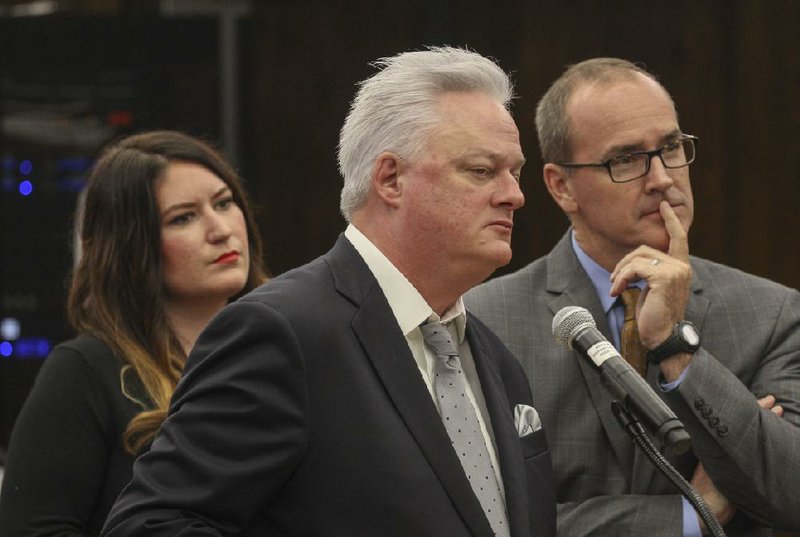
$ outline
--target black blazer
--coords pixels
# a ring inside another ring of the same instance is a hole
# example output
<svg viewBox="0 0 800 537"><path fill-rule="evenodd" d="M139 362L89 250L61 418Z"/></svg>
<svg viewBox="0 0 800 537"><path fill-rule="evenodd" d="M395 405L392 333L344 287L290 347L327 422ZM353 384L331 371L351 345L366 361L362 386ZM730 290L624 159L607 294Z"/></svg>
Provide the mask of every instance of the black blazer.
<svg viewBox="0 0 800 537"><path fill-rule="evenodd" d="M133 482L122 492L105 526L108 537L180 535L415 536L492 536L491 528L468 482L406 342L379 285L350 242L342 236L330 252L307 265L284 274L225 308L201 334L172 400L170 414L150 451L135 463ZM532 404L529 388L520 366L497 338L473 316L468 318L467 333L495 436L513 536L555 536L555 504L551 460L543 430L519 440L513 422L513 407L518 403Z"/></svg>

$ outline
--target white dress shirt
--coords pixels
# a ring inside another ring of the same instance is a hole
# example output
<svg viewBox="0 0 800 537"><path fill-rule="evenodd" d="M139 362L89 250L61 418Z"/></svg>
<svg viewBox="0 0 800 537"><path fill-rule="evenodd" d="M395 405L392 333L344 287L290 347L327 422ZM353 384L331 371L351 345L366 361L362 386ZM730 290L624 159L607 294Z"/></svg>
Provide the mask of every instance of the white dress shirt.
<svg viewBox="0 0 800 537"><path fill-rule="evenodd" d="M377 247L354 226L349 224L344 234L364 260L380 286L405 338L427 388L438 411L440 412L431 382L432 372L435 355L424 343L423 336L419 326L427 322L440 322L446 325L458 347L460 361L467 381L467 396L476 410L481 429L502 494L504 495L503 483L499 468L491 424L470 348L465 336L466 322L466 311L460 296L453 306L440 318L417 290Z"/></svg>

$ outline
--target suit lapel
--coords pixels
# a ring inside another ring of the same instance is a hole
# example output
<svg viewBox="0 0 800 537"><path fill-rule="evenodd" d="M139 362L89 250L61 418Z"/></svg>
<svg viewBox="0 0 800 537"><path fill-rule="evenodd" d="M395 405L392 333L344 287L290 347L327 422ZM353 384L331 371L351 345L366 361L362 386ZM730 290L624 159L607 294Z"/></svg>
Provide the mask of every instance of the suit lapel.
<svg viewBox="0 0 800 537"><path fill-rule="evenodd" d="M657 469L640 449L635 449L633 471L631 484L632 494L645 493L654 489L653 482L659 474ZM691 292L686 310L685 318L701 329L709 306L707 299L702 296L702 282L700 276L693 266L693 278ZM690 451L683 455L677 457L671 450L666 449L664 454L667 459L687 480L691 478L691 473L696 465L697 460L694 454ZM659 378L660 368L649 366L647 374L647 382L656 394L663 395L659 386Z"/></svg>
<svg viewBox="0 0 800 537"><path fill-rule="evenodd" d="M554 315L562 308L568 306L578 306L586 308L591 314L598 328L605 337L611 340L606 316L593 285L577 259L572 249L569 232L567 233L551 252L548 264L547 289L552 295L549 306ZM631 461L633 456L633 448L631 440L621 427L611 411L612 397L601 381L599 373L595 367L575 352L571 358L578 361L580 371L593 405L618 460L620 467L628 482L632 482L633 470L627 461Z"/></svg>
<svg viewBox="0 0 800 537"><path fill-rule="evenodd" d="M473 492L433 402L432 398L422 378L406 341L379 285L363 260L346 238L341 235L335 246L325 257L331 269L337 290L355 304L358 310L350 324L392 402L439 479L443 487L467 525L475 535L492 535L492 530L476 496Z"/></svg>
<svg viewBox="0 0 800 537"><path fill-rule="evenodd" d="M594 318L598 328L605 337L611 340L607 320L593 285L575 256L568 232L552 251L549 258L547 287L552 296L549 305L553 314L567 306L576 305L586 308ZM611 412L611 396L603 385L595 368L581 357L575 355L592 402L630 487L632 493L648 491L656 474L656 469L643 453L636 449ZM708 301L702 294L702 276L693 263L692 292L687 306L686 317L701 329L709 306ZM687 454L676 459L671 453L667 453L667 458L678 465L685 475L693 466L694 454ZM658 368L649 368L647 377L648 383L658 393ZM632 467L627 462L634 460Z"/></svg>
<svg viewBox="0 0 800 537"><path fill-rule="evenodd" d="M488 348L484 344L485 340L479 337L473 323L468 321L466 335L472 354L491 424L504 488L511 535L525 535L530 526L529 517L530 511L526 501L529 497L524 472L525 465L509 401L499 372Z"/></svg>

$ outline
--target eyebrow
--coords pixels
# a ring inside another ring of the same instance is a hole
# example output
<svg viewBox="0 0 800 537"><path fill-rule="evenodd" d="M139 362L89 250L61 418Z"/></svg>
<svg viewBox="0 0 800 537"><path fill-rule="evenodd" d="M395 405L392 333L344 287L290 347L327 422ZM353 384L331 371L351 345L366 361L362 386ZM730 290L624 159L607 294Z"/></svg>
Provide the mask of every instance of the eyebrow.
<svg viewBox="0 0 800 537"><path fill-rule="evenodd" d="M488 150L472 150L464 153L460 156L459 160L468 160L472 158L487 158L495 162L499 162L505 160L505 157L500 153ZM526 162L524 155L520 160L513 159L514 167L522 168Z"/></svg>
<svg viewBox="0 0 800 537"><path fill-rule="evenodd" d="M192 208L196 206L196 202L192 201L193 202L187 202L179 203L172 205L168 207L161 213L162 217L179 210L183 210ZM231 188L225 185L212 195L210 199L215 200L229 193L232 193Z"/></svg>
<svg viewBox="0 0 800 537"><path fill-rule="evenodd" d="M599 160L603 161L623 155L635 152L640 152L646 150L644 145L640 143L635 144L629 144L613 146L607 150ZM658 144L659 147L680 137L683 133L677 128L662 136Z"/></svg>

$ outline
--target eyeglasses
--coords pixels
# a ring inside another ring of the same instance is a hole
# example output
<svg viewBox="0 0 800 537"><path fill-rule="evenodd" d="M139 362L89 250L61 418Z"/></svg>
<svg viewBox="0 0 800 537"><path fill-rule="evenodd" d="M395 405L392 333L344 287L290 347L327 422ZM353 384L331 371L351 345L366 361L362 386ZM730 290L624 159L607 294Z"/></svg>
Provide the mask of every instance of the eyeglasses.
<svg viewBox="0 0 800 537"><path fill-rule="evenodd" d="M616 183L626 183L646 176L650 170L652 157L658 156L665 168L674 169L687 166L695 160L696 154L696 144L699 140L697 136L685 135L680 138L670 142L652 151L633 152L615 157L602 162L594 163L554 163L567 168L600 167L606 168L612 181Z"/></svg>

